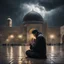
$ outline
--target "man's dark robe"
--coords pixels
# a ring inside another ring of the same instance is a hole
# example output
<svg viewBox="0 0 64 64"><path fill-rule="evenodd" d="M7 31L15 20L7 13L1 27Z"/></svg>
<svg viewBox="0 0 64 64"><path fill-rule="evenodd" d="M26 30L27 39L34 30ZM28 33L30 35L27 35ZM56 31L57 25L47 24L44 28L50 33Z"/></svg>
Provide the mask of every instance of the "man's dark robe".
<svg viewBox="0 0 64 64"><path fill-rule="evenodd" d="M26 55L29 57L34 58L41 58L45 59L46 57L46 41L42 34L38 34L38 37L37 35L36 40L34 44L29 46L31 47L30 48L31 50L26 51Z"/></svg>

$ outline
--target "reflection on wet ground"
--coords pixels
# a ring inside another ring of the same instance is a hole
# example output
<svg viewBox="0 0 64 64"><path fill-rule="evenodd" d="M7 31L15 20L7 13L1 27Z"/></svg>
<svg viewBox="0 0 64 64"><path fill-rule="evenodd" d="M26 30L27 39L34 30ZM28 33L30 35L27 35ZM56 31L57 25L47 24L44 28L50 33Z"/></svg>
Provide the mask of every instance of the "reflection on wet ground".
<svg viewBox="0 0 64 64"><path fill-rule="evenodd" d="M29 46L0 46L0 64L53 64L57 63L58 64L62 64L63 63L64 64L64 56L63 58L64 54L64 47L62 46L47 46L47 59L46 60L42 59L36 59L26 58L25 51L29 49Z"/></svg>

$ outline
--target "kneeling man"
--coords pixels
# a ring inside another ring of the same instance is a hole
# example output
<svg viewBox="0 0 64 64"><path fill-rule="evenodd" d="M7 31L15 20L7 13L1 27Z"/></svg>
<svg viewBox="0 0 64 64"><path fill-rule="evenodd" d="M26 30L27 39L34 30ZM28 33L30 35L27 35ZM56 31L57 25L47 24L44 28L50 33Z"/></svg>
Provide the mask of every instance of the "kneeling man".
<svg viewBox="0 0 64 64"><path fill-rule="evenodd" d="M28 50L26 51L26 55L31 58L34 58L39 59L37 58L42 59L46 59L47 58L46 55L46 41L43 35L41 35L43 34L37 31L39 30L33 30L32 33L36 38L35 43L34 44L30 44L30 50Z"/></svg>

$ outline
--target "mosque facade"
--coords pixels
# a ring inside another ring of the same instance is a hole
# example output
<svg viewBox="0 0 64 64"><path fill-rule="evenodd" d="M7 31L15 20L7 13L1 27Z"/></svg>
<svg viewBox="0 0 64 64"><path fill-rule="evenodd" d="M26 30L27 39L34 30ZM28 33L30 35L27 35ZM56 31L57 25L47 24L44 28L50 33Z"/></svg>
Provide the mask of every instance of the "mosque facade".
<svg viewBox="0 0 64 64"><path fill-rule="evenodd" d="M24 17L21 25L16 27L12 27L12 19L10 18L7 19L7 23L8 22L6 26L4 27L0 27L0 42L4 44L16 44L29 43L33 40L31 39L35 39L35 38L31 33L32 30L35 29L40 30L38 31L42 32L43 35L46 39L46 43L49 44L59 44L61 42L61 38L60 27L48 27L48 24L45 22L40 14L34 11L30 11L32 12L27 13Z"/></svg>
<svg viewBox="0 0 64 64"><path fill-rule="evenodd" d="M61 33L60 42L63 43L64 43L64 26L61 26L60 29L60 35Z"/></svg>

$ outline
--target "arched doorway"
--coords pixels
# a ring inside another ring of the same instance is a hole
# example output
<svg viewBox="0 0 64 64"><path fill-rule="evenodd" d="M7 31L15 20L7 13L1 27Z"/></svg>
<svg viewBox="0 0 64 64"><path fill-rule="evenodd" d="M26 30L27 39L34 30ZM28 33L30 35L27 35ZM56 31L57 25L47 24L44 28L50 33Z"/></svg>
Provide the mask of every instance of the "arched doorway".
<svg viewBox="0 0 64 64"><path fill-rule="evenodd" d="M64 34L62 38L62 43L64 43Z"/></svg>
<svg viewBox="0 0 64 64"><path fill-rule="evenodd" d="M28 30L30 31L27 32L27 43L29 43L34 39L36 39L32 33L32 29L33 30L36 28L32 28Z"/></svg>

